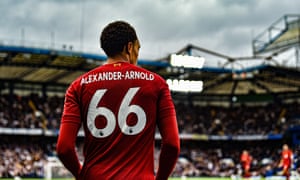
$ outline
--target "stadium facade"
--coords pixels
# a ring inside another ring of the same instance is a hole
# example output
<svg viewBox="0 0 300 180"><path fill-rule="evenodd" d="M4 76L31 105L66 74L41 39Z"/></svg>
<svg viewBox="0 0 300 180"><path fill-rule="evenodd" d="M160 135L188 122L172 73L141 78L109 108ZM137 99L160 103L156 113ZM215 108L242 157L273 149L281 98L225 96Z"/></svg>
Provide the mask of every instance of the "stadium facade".
<svg viewBox="0 0 300 180"><path fill-rule="evenodd" d="M226 63L219 67L186 68L182 67L173 67L170 63L170 56L157 60L146 60L140 59L138 65L155 72L167 79L203 81L203 87L202 92L181 92L171 91L178 113L178 118L183 150L181 157L197 163L195 172L189 176L218 176L209 172L210 168L201 168L202 161L192 158L190 153L199 148L201 153L197 152L197 157L201 157L200 153L209 154L210 150L217 154L222 148L224 155L212 155L217 157L222 156L222 160L230 159L238 164L237 153L246 148L256 149L259 145L262 151L266 149L270 151L268 160L270 160L283 143L290 143L295 151L300 145L300 111L299 107L300 89L299 51L300 47L300 15L285 15L274 23L265 31L253 39L253 57L232 57L200 47L193 45L188 45L176 53L192 55L192 51L199 51L203 57L210 56L226 59ZM0 46L0 93L1 97L0 124L1 141L4 142L0 154L4 155L6 150L19 149L35 153L36 158L43 159L39 151L44 151L47 157L55 157L55 144L59 129L60 115L62 111L63 97L66 89L73 80L85 72L102 65L105 61L106 57L102 55L89 53L77 52L71 50L9 45L2 42ZM288 67L280 65L276 60L282 54L290 50L295 51L295 67ZM227 68L227 64L232 64L255 59L261 60L261 64L237 69ZM231 162L225 161L225 171L219 171L219 175L228 176L236 171L237 166L231 167ZM41 171L41 166L36 165L35 172L28 172L25 176L50 176ZM38 146L30 150L19 148L18 143L22 145L29 143ZM81 147L84 134L80 130L78 147ZM173 175L178 176L183 172L182 167L176 169ZM257 163L255 168L262 168L265 164ZM160 141L160 137L157 133L156 138L158 147ZM11 174L4 174L0 174L4 177L14 176ZM229 155L232 150L235 157ZM279 29L274 34L273 29Z"/></svg>

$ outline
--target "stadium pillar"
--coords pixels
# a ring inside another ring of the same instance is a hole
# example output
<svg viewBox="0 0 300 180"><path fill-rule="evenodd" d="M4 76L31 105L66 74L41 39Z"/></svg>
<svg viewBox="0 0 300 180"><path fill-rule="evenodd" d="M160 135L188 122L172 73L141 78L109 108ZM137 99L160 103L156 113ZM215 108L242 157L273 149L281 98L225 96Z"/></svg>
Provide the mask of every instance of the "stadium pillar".
<svg viewBox="0 0 300 180"><path fill-rule="evenodd" d="M9 93L11 104L14 98L14 83L13 82L9 82Z"/></svg>
<svg viewBox="0 0 300 180"><path fill-rule="evenodd" d="M1 82L0 80L0 94L1 96L2 92L5 88L4 82Z"/></svg>
<svg viewBox="0 0 300 180"><path fill-rule="evenodd" d="M48 85L44 84L42 86L42 93L43 99L46 99L47 97L47 86Z"/></svg>
<svg viewBox="0 0 300 180"><path fill-rule="evenodd" d="M300 57L299 53L300 47L300 41L299 44L296 48L295 52L296 64L296 68L299 69L300 67ZM300 37L299 38L300 40Z"/></svg>

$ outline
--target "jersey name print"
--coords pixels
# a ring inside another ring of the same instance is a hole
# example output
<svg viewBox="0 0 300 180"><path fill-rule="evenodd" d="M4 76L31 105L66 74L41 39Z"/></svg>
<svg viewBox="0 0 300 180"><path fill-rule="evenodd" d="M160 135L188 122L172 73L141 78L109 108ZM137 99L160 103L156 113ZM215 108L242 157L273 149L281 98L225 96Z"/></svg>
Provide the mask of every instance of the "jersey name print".
<svg viewBox="0 0 300 180"><path fill-rule="evenodd" d="M91 74L85 77L82 77L81 80L81 85L83 84L87 84L95 82L110 80L133 80L137 79L146 80L150 80L150 81L154 80L154 76L153 73L144 72L138 71L129 71L123 72L125 73L118 71L114 72L103 72L95 74Z"/></svg>

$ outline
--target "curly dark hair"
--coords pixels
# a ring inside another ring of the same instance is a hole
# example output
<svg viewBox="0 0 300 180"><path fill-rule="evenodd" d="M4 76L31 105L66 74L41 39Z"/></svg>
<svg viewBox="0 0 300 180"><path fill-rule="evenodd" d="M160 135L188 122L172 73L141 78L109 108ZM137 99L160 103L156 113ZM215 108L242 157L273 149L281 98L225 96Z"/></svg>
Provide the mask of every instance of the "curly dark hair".
<svg viewBox="0 0 300 180"><path fill-rule="evenodd" d="M100 43L101 47L104 51L108 57L112 57L123 51L124 46L128 44L129 42L133 42L137 40L138 39L135 30L129 23L122 21L116 21L107 25L103 30L100 37Z"/></svg>

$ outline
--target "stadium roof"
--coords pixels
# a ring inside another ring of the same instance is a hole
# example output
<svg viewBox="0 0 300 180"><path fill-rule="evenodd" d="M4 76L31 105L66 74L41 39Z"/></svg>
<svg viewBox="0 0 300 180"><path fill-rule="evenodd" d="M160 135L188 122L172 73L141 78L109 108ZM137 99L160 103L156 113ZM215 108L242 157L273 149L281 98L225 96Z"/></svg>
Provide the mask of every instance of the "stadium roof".
<svg viewBox="0 0 300 180"><path fill-rule="evenodd" d="M15 46L0 46L0 80L7 80L19 82L40 83L54 84L59 85L68 85L77 77L85 72L98 66L103 64L106 60L106 56L94 54L81 53L77 52L36 48ZM166 67L169 65L167 62L159 61L161 62L151 61L139 60L139 65L147 68L153 67L157 69Z"/></svg>
<svg viewBox="0 0 300 180"><path fill-rule="evenodd" d="M139 60L139 65L145 68L155 72L167 79L174 79L199 80L204 82L203 92L199 93L173 93L176 98L187 98L187 94L191 98L208 101L220 100L229 101L239 101L243 96L247 95L248 100L259 101L257 98L268 99L274 100L274 98L300 98L300 71L296 69L266 65L251 67L233 71L232 69L223 68L205 67L201 69L188 69L171 67L168 61L161 61ZM56 50L11 46L0 46L0 81L2 85L0 86L1 90L9 88L9 83L12 81L16 88L28 87L19 84L44 85L42 86L49 86L61 86L63 91L76 78L85 72L91 69L103 64L106 57L101 55L83 53L68 51L54 51Z"/></svg>
<svg viewBox="0 0 300 180"><path fill-rule="evenodd" d="M288 14L283 16L275 22L269 27L264 31L257 36L253 41L253 53L256 54L260 54L268 52L271 52L275 50L278 51L278 50L283 51L291 47L300 45L300 15L298 14Z"/></svg>

